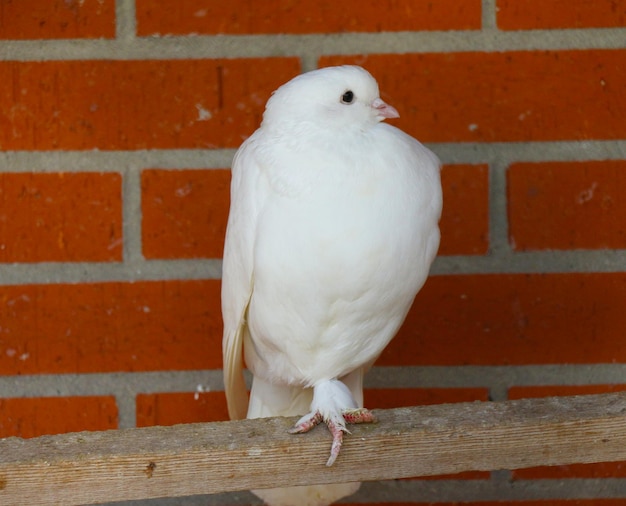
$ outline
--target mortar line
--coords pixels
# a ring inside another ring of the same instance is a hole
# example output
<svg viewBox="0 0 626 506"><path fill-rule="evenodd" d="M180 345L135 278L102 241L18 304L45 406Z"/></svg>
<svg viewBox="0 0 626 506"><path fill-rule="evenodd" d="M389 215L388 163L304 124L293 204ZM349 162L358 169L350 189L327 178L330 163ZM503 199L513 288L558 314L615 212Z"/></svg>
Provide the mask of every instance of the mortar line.
<svg viewBox="0 0 626 506"><path fill-rule="evenodd" d="M153 281L157 282L175 280L216 280L221 278L221 259L194 259L192 260L151 260L145 261L105 263L77 262L51 262L12 264L0 264L0 286L39 284L89 283Z"/></svg>
<svg viewBox="0 0 626 506"><path fill-rule="evenodd" d="M586 161L595 160L615 160L626 159L626 141L622 140L605 141L601 140L566 140L564 141L531 141L509 142L479 143L426 143L427 146L437 153L444 163L490 163L497 162L501 164L509 165L514 162Z"/></svg>
<svg viewBox="0 0 626 506"><path fill-rule="evenodd" d="M136 394L130 391L126 391L121 393L115 393L114 397L118 410L118 428L120 429L135 428L137 425Z"/></svg>
<svg viewBox="0 0 626 506"><path fill-rule="evenodd" d="M494 402L500 402L508 400L508 389L507 385L498 383L494 383L489 389L489 399Z"/></svg>
<svg viewBox="0 0 626 506"><path fill-rule="evenodd" d="M498 30L497 25L497 9L496 0L482 0L481 9L482 7L482 30L494 31Z"/></svg>
<svg viewBox="0 0 626 506"><path fill-rule="evenodd" d="M8 151L0 152L0 172L120 172L123 167L128 165L140 168L177 169L229 169L236 149L199 150L195 149L159 149L157 150L140 150L130 151L126 150L112 151L76 151L72 150L54 151Z"/></svg>
<svg viewBox="0 0 626 506"><path fill-rule="evenodd" d="M495 474L495 479L483 480L399 480L363 483L356 495L349 497L352 502L393 504L393 497L405 498L410 497L413 501L439 503L475 501L553 500L593 498L626 498L626 478L581 478L530 480L507 480L505 472Z"/></svg>
<svg viewBox="0 0 626 506"><path fill-rule="evenodd" d="M485 30L360 33L345 33L301 35L197 35L192 38L188 36L128 38L132 29L122 23L125 18L125 13L120 21L120 38L112 40L101 39L83 40L78 46L74 40L23 41L19 40L4 41L0 46L0 60L33 61L72 60L154 60L224 58L295 57L306 55L335 55L390 54L406 53L409 47L412 53L439 53L487 51L578 50L605 49L626 49L626 28L610 28L514 31ZM127 8L125 3L120 3L120 9L123 13Z"/></svg>
<svg viewBox="0 0 626 506"><path fill-rule="evenodd" d="M141 265L144 260L142 253L142 205L141 201L142 197L141 186L141 169L130 161L123 169L122 198L123 233L124 253L124 262L131 266Z"/></svg>
<svg viewBox="0 0 626 506"><path fill-rule="evenodd" d="M125 165L141 168L176 169L228 169L231 164L236 148L211 150L201 149L170 149L99 151L8 151L0 152L0 172L120 172ZM424 143L437 154L444 164L465 163L482 163L491 164L495 162L505 165L515 162L585 161L596 160L626 160L626 140L572 140L562 141L503 142L487 143Z"/></svg>
<svg viewBox="0 0 626 506"><path fill-rule="evenodd" d="M445 275L505 274L556 274L573 273L582 274L605 273L623 273L626 269L626 250L543 250L545 251L503 252L494 255L474 256L438 256L429 271L432 276Z"/></svg>
<svg viewBox="0 0 626 506"><path fill-rule="evenodd" d="M221 259L207 259L128 261L124 263L52 262L12 264L0 264L0 286L39 284L93 283L120 282L157 282L175 280L185 281L198 280L217 280L221 278ZM545 274L570 273L623 273L626 269L626 250L595 250L557 251L547 250L545 251L519 252L509 254L444 256L437 257L430 271L431 276L453 275L526 274L540 273Z"/></svg>
<svg viewBox="0 0 626 506"><path fill-rule="evenodd" d="M512 386L572 386L618 384L626 384L626 364L610 364L490 366L374 366L365 377L365 388L493 388L502 391ZM171 393L205 391L223 391L222 369L201 370L179 371L47 374L0 376L0 397L39 397L122 395L142 393ZM505 396L499 395L497 400L505 400ZM246 374L247 383L250 384L250 375Z"/></svg>
<svg viewBox="0 0 626 506"><path fill-rule="evenodd" d="M489 164L489 246L490 256L510 257L512 252L509 240L508 202L506 174L508 167L508 163L495 160Z"/></svg>
<svg viewBox="0 0 626 506"><path fill-rule="evenodd" d="M300 54L301 68L302 73L317 69L318 67L318 62L319 54L312 52L307 51Z"/></svg>
<svg viewBox="0 0 626 506"><path fill-rule="evenodd" d="M136 17L135 0L115 0L116 32L116 37L119 41L128 42L134 41L136 37Z"/></svg>

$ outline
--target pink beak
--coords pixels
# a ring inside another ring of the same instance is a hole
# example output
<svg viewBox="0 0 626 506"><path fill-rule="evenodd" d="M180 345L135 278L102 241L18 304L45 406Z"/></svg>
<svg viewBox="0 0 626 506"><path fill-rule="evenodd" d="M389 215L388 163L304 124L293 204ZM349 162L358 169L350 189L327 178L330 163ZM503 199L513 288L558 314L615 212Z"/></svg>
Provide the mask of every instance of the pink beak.
<svg viewBox="0 0 626 506"><path fill-rule="evenodd" d="M392 106L388 104L381 99L377 98L371 103L371 106L378 111L378 116L381 120L385 118L399 118L400 116L397 110Z"/></svg>

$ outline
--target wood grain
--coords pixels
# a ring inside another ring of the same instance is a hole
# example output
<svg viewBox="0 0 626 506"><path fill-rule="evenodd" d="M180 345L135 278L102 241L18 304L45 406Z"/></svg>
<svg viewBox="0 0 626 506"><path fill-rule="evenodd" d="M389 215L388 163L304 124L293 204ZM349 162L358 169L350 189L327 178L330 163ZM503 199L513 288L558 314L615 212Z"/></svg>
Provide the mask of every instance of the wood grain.
<svg viewBox="0 0 626 506"><path fill-rule="evenodd" d="M330 446L330 434L322 426L305 435L290 435L287 431L296 419L282 418L67 434L29 439L11 438L0 440L0 505L81 504L162 497L171 497L290 485L363 481L443 474L474 470L514 469L535 466L626 460L626 393L521 400L497 403L485 402L450 404L375 411L379 423L354 426L335 465L331 469L325 466Z"/></svg>

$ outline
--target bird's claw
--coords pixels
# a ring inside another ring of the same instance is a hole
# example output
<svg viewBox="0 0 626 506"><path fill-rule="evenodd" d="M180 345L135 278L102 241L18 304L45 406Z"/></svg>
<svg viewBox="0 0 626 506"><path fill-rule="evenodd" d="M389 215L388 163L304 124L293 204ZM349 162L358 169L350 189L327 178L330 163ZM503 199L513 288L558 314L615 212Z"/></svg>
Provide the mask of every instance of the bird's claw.
<svg viewBox="0 0 626 506"><path fill-rule="evenodd" d="M329 420L327 424L333 438L330 455L327 461L326 466L332 466L340 452L341 447L343 442L343 432L349 433L345 426L346 425L341 426Z"/></svg>
<svg viewBox="0 0 626 506"><path fill-rule="evenodd" d="M332 416L325 419L322 414L318 411L310 413L301 418L289 432L293 434L305 433L309 431L324 420L333 438L330 455L326 465L332 466L340 452L343 441L343 433L351 433L345 426L345 422L354 424L361 423L369 423L376 422L376 419L372 412L364 408L358 408L354 409L346 409L342 411L341 416Z"/></svg>
<svg viewBox="0 0 626 506"><path fill-rule="evenodd" d="M317 425L323 420L321 413L317 412L313 412L301 418L296 424L296 425L289 430L289 433L294 434L304 433L309 431Z"/></svg>

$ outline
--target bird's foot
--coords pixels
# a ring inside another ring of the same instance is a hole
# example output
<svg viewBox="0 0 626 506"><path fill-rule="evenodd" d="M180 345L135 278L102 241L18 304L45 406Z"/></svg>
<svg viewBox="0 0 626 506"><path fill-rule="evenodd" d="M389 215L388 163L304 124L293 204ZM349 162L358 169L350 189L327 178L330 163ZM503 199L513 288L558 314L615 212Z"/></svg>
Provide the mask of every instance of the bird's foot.
<svg viewBox="0 0 626 506"><path fill-rule="evenodd" d="M346 422L353 424L366 423L373 423L377 421L373 413L369 410L365 408L355 408L353 409L345 409L343 412L343 416Z"/></svg>
<svg viewBox="0 0 626 506"><path fill-rule="evenodd" d="M345 426L345 422L354 424L361 423L371 423L376 421L375 417L372 412L365 408L349 408L341 411L341 414L337 413L332 413L326 418L318 411L310 413L301 418L289 432L293 434L304 433L309 431L324 420L333 438L330 455L326 465L332 466L340 452L343 441L343 433L351 433Z"/></svg>

